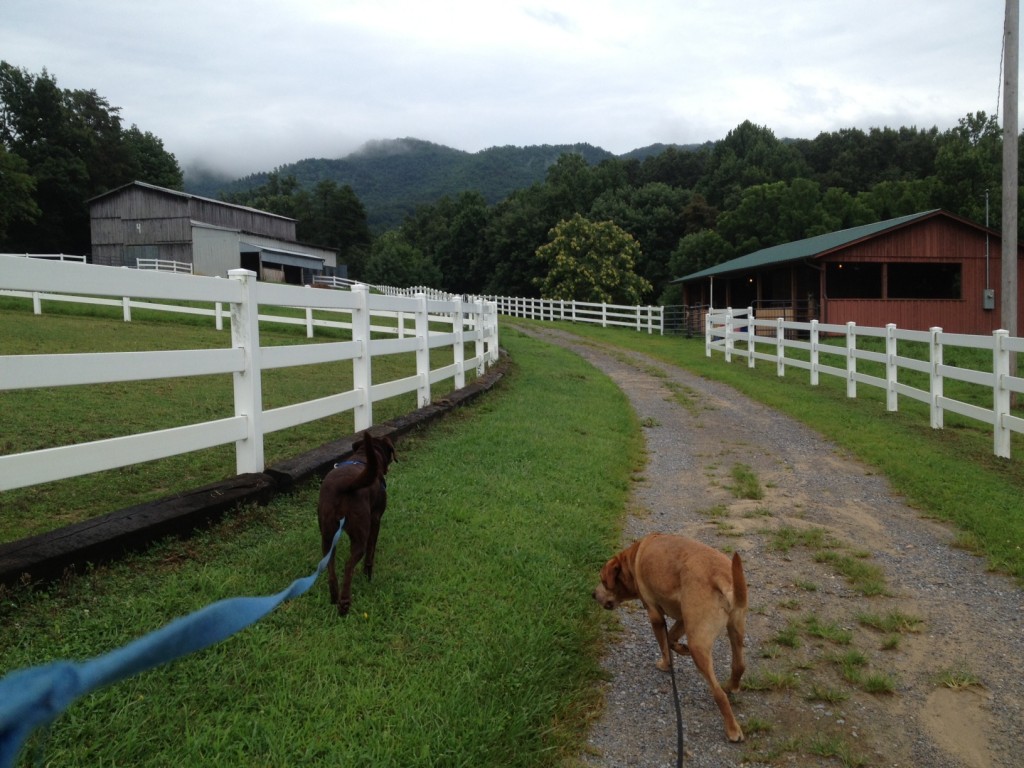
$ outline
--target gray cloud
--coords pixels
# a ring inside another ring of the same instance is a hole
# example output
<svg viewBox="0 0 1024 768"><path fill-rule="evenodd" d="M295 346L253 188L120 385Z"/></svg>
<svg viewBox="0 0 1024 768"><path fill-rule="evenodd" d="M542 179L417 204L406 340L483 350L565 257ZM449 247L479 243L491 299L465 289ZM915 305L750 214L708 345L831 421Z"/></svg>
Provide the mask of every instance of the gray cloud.
<svg viewBox="0 0 1024 768"><path fill-rule="evenodd" d="M812 138L821 132L849 127L908 126L950 128L968 112L997 109L1003 3L966 4L960 0L786 0L775 4L756 0L554 0L504 3L496 0L442 0L428 4L408 0L176 1L5 0L0 27L0 57L35 74L46 67L62 87L94 89L120 109L123 120L159 136L184 166L200 161L241 175L308 157L341 157L371 140L414 136L473 152L495 145L588 142L619 154L654 142L697 143L720 138L746 118L770 128L779 136Z"/></svg>

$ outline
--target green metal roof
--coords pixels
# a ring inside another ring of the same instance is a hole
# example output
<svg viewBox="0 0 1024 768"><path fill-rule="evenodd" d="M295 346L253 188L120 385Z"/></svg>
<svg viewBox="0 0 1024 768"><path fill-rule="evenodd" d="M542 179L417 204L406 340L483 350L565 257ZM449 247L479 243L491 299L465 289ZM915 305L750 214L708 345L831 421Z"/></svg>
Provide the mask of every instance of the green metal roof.
<svg viewBox="0 0 1024 768"><path fill-rule="evenodd" d="M880 233L935 214L941 209L935 209L928 211L834 232L759 250L686 276L674 279L671 283L678 283L742 271L759 269L814 257Z"/></svg>

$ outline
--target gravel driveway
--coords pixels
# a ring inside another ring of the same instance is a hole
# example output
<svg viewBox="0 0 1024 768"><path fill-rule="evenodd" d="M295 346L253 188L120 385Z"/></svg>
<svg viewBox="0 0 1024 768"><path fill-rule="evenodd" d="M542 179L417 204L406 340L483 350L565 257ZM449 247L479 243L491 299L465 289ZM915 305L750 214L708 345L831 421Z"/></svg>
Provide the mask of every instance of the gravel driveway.
<svg viewBox="0 0 1024 768"><path fill-rule="evenodd" d="M676 657L685 729L685 764L690 767L864 765L986 768L1024 765L1024 598L1013 580L987 572L981 559L953 546L952 528L923 518L892 491L887 481L806 427L731 390L654 359L597 344L551 328L529 329L527 333L573 350L611 377L627 394L644 427L648 459L624 527L623 545L651 531L682 533L743 556L751 598L747 624L745 690L733 695L734 710L748 738L743 744L728 744L717 708L689 659ZM603 662L609 676L603 713L593 724L582 766L675 766L676 724L669 676L654 667L658 652L646 615L637 602L619 610L622 631L613 633ZM835 556L881 571L886 594L867 597L835 566ZM731 488L736 466L748 467L764 490L762 499L738 498ZM728 678L728 644L723 636L714 648L719 679ZM888 616L897 626L879 627Z"/></svg>

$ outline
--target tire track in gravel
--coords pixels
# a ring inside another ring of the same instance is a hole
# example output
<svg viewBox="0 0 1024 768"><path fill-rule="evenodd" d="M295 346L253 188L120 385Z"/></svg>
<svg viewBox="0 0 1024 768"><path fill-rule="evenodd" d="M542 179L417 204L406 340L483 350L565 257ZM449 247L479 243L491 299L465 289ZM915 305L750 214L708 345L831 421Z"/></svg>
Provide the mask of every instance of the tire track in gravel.
<svg viewBox="0 0 1024 768"><path fill-rule="evenodd" d="M733 696L734 710L748 737L742 746L727 743L719 714L702 679L686 658L676 667L686 730L687 767L860 765L996 768L1024 765L1024 594L1010 579L987 572L981 559L952 547L953 531L908 507L882 478L800 423L749 400L728 387L644 356L598 344L552 328L518 328L527 334L575 351L614 380L629 398L644 427L648 462L635 489L621 544L653 531L678 532L743 555L751 596L746 642L747 684L774 675L791 681L791 689L744 690ZM582 766L675 766L676 729L670 678L653 667L658 652L645 614L637 603L619 610L621 629L610 641L603 662L608 675L604 712L592 726ZM840 543L839 551L882 569L889 595L865 598L828 564L816 561L814 548L773 548L773 531L821 532ZM872 694L844 680L834 659L853 650L864 656L865 668L895 682L893 694ZM918 631L899 633L894 649L883 649L889 636L862 625L858 616L896 613L922 619ZM760 480L765 496L757 501L737 500L729 488L734 465L748 465ZM941 673L965 665L982 684L955 691L938 683ZM844 645L801 631L809 618L847 634ZM728 677L728 645L722 637L714 648L719 679ZM796 628L800 647L779 645L780 634ZM844 700L809 695L823 690L847 696Z"/></svg>

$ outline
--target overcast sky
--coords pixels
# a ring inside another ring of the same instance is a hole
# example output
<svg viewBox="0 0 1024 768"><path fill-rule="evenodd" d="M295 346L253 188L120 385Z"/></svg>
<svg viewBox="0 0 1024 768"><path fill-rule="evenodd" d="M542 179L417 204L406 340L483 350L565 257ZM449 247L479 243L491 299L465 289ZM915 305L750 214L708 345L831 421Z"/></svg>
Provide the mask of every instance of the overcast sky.
<svg viewBox="0 0 1024 768"><path fill-rule="evenodd" d="M769 127L777 137L810 138L835 129L913 126L946 130L971 111L1001 115L1000 84L1004 0L466 0L0 0L0 58L38 75L45 67L63 88L95 90L120 112L124 124L154 133L186 169L199 162L240 176L310 157L343 157L371 140L416 137L470 152L501 145L589 143L618 154L655 143L699 143L722 138L745 119Z"/></svg>

